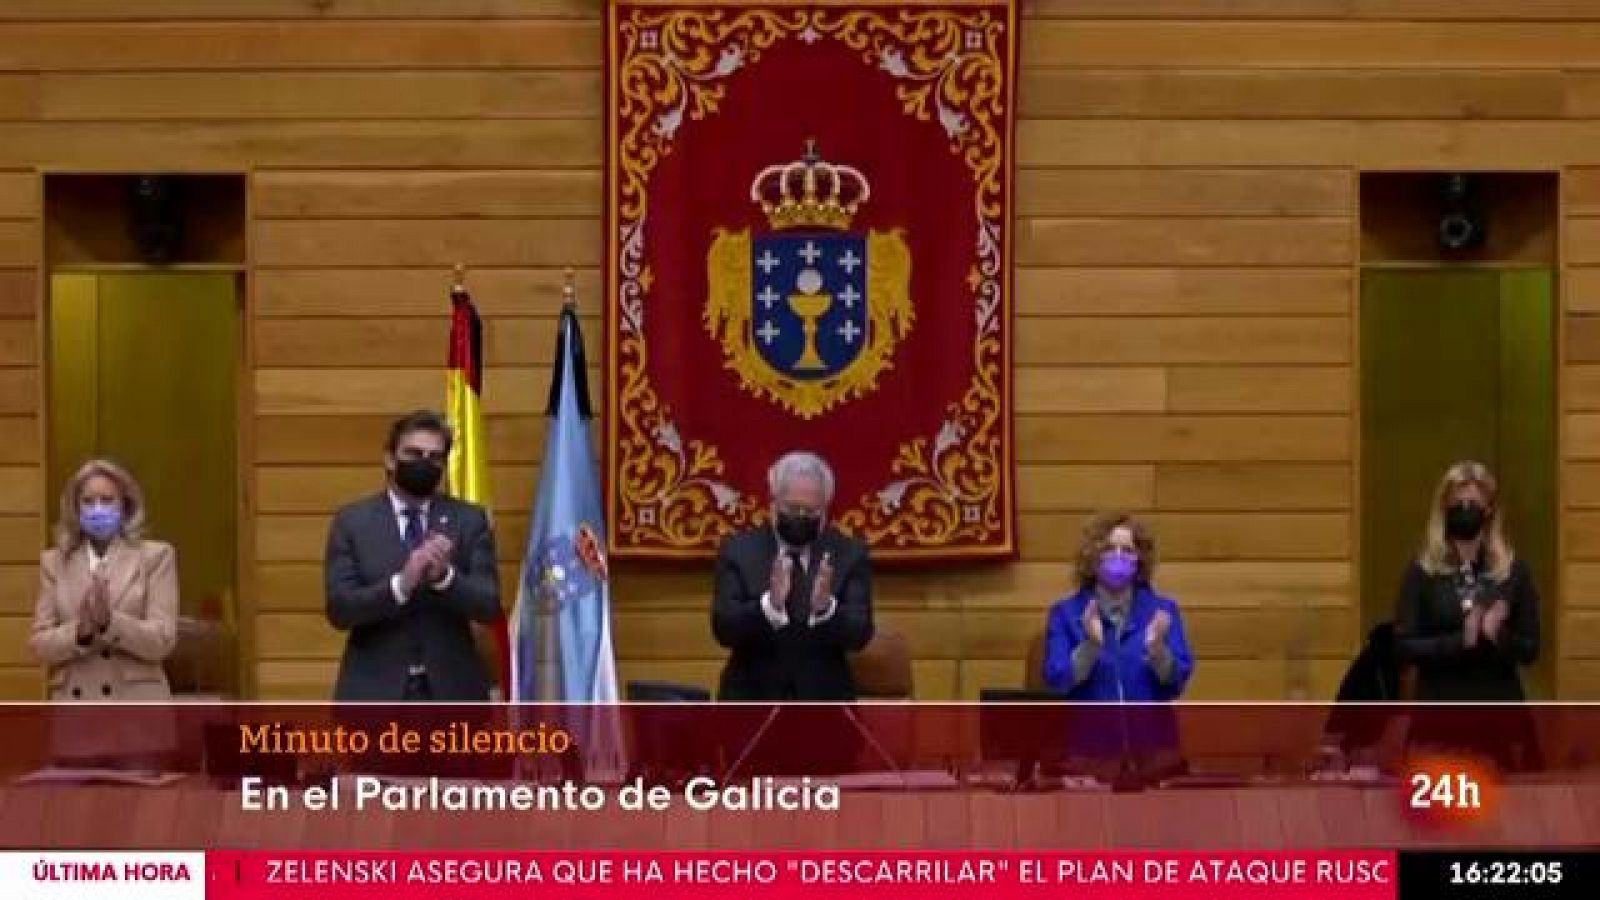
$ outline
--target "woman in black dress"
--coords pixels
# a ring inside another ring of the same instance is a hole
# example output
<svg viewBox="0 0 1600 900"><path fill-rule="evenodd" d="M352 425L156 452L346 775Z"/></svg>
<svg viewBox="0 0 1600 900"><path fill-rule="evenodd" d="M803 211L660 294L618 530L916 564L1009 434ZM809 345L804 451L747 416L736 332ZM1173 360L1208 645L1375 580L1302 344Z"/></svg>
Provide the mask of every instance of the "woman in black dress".
<svg viewBox="0 0 1600 900"><path fill-rule="evenodd" d="M1540 647L1539 600L1528 566L1515 555L1503 528L1496 481L1485 465L1460 461L1446 472L1436 491L1421 550L1404 575L1396 618L1396 638L1401 664L1416 667L1416 700L1425 703L1519 703L1525 698L1518 668L1535 661ZM1510 755L1527 759L1531 746L1514 753L1512 745L1524 742L1522 710L1507 710L1505 723L1487 721L1498 713L1477 710L1469 717L1433 713L1439 727L1423 730L1458 747L1468 735L1484 739L1468 741L1504 760Z"/></svg>

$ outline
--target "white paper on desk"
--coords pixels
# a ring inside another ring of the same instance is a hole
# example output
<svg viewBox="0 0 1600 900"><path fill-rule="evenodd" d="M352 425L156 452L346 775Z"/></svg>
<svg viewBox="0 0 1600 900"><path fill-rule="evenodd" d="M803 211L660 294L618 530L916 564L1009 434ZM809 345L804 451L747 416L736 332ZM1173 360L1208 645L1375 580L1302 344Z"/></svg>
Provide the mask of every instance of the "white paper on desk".
<svg viewBox="0 0 1600 900"><path fill-rule="evenodd" d="M960 785L954 774L939 770L911 770L902 772L882 771L848 773L832 779L839 788L847 790L953 790Z"/></svg>
<svg viewBox="0 0 1600 900"><path fill-rule="evenodd" d="M164 787L182 780L186 777L185 773L175 772L142 771L96 768L45 768L18 777L13 783L18 785L35 784L119 784L146 787Z"/></svg>

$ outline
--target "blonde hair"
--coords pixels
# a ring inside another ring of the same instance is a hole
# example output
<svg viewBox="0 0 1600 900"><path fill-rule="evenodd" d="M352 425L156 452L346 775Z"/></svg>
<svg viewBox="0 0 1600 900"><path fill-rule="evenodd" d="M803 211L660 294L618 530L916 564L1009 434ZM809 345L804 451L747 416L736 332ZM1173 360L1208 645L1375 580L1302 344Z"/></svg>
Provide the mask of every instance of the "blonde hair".
<svg viewBox="0 0 1600 900"><path fill-rule="evenodd" d="M1486 520L1482 537L1489 577L1498 581L1508 578L1515 555L1505 533L1498 500L1498 483L1487 467L1475 461L1462 461L1454 464L1444 473L1434 493L1432 505L1418 559L1419 565L1432 576L1442 574L1465 562L1453 558L1454 551L1446 536L1445 515L1453 494L1459 487L1476 485L1484 496Z"/></svg>
<svg viewBox="0 0 1600 900"><path fill-rule="evenodd" d="M1100 558L1109 545L1111 533L1121 526L1130 530L1139 556L1136 583L1149 584L1158 561L1154 537L1148 527L1129 513L1112 511L1101 513L1090 518L1084 525L1074 567L1081 588L1095 583Z"/></svg>
<svg viewBox="0 0 1600 900"><path fill-rule="evenodd" d="M60 494L59 517L54 530L55 544L64 557L83 545L84 539L79 522L79 497L86 482L95 477L105 477L115 485L121 497L123 520L119 536L130 541L137 541L142 538L145 521L145 509L142 491L138 483L126 469L112 461L105 459L91 459L83 464L67 481Z"/></svg>

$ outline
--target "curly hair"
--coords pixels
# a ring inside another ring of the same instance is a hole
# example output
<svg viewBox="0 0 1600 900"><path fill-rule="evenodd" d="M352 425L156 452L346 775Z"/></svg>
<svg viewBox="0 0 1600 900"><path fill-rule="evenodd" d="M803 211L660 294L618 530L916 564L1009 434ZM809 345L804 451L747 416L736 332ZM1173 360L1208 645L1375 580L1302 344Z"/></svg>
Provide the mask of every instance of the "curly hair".
<svg viewBox="0 0 1600 900"><path fill-rule="evenodd" d="M1136 582L1142 584L1149 583L1157 563L1157 554L1153 533L1139 520L1127 512L1104 512L1090 518L1083 527L1076 562L1076 572L1080 588L1095 584L1099 560L1108 545L1111 532L1120 527L1127 527L1132 533L1139 560Z"/></svg>

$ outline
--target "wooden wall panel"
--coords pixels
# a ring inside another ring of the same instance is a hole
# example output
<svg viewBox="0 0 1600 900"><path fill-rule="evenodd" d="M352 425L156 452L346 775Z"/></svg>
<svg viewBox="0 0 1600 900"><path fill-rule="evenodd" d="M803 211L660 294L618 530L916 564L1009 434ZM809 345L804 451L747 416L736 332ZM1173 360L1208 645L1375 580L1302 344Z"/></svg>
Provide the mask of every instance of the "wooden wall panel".
<svg viewBox="0 0 1600 900"><path fill-rule="evenodd" d="M1195 510L1302 509L1344 509L1351 505L1352 497L1348 487L1353 472L1347 465L1313 465L1257 462L1259 463L1166 465L1158 466L1156 472L1156 501L1162 508Z"/></svg>
<svg viewBox="0 0 1600 900"><path fill-rule="evenodd" d="M1594 638L1600 604L1600 546L1600 465L1592 461L1600 457L1600 415L1589 410L1600 410L1600 320L1600 208L1600 167L1578 167L1568 170L1563 181L1563 202L1568 214L1565 232L1567 309L1563 325L1566 362L1562 380L1563 434L1561 481L1563 516L1561 531L1565 558L1560 611L1547 619L1558 631L1552 642L1558 652L1557 681L1563 698L1592 699L1600 696L1600 646ZM1573 89L1575 114L1600 115L1600 88L1588 77Z"/></svg>
<svg viewBox="0 0 1600 900"><path fill-rule="evenodd" d="M603 94L598 70L527 71L496 69L482 72L228 72L120 74L49 73L39 78L35 103L39 117L47 120L294 119L509 119L598 117Z"/></svg>
<svg viewBox="0 0 1600 900"><path fill-rule="evenodd" d="M598 171L524 169L520 170L446 171L283 171L259 173L254 180L253 211L258 218L317 219L358 218L575 218L593 215L602 187Z"/></svg>
<svg viewBox="0 0 1600 900"><path fill-rule="evenodd" d="M7 141L0 143L0 166L26 166L44 162L56 169L209 170L252 167L420 167L480 166L495 168L525 167L530 159L539 159L552 168L596 167L601 162L601 132L598 121L582 119L543 119L539 120L248 121L234 122L193 122L176 129L170 122L7 123Z"/></svg>
<svg viewBox="0 0 1600 900"><path fill-rule="evenodd" d="M0 415L33 413L37 408L39 393L39 381L37 369L29 365L0 368Z"/></svg>
<svg viewBox="0 0 1600 900"><path fill-rule="evenodd" d="M54 498L44 497L39 434L40 391L36 275L40 252L39 183L34 171L0 171L0 436L0 552L0 700L39 700L43 695L43 678L27 647L39 582L38 557L46 539L46 523L55 521ZM28 118L34 114L34 80L30 73L0 76L0 141L10 124L3 120Z"/></svg>
<svg viewBox="0 0 1600 900"><path fill-rule="evenodd" d="M1359 634L1354 568L1356 459L1355 169L1565 169L1567 262L1562 383L1564 591L1578 611L1600 602L1600 272L1600 10L1582 0L1031 0L1023 5L1016 239L1016 424L1023 558L1012 564L880 571L876 588L883 621L913 642L918 699L973 697L982 685L1020 685L1026 643L1067 585L1076 533L1090 511L1121 506L1148 516L1163 546L1162 586L1183 602L1201 658L1195 699L1265 699L1330 693ZM251 172L253 488L259 686L264 697L326 697L340 638L321 619L320 554L330 512L378 485L381 441L391 415L440 402L450 266L462 262L488 329L486 404L505 588L512 592L544 438L543 403L563 270L573 267L599 390L601 92L599 3L594 0L329 0L312 11L303 0L11 0L0 9L0 427L20 438L0 442L0 539L37 541L50 511L38 462L37 169L215 169ZM616 564L617 639L622 675L713 682L722 656L705 631L707 569ZM0 641L31 605L34 569L21 550L0 561ZM1561 686L1570 698L1600 698L1600 674L1582 641L1565 644ZM0 649L0 689L33 692L24 659ZM1561 612L1565 627L1591 627L1590 613Z"/></svg>
<svg viewBox="0 0 1600 900"><path fill-rule="evenodd" d="M1500 72L1376 70L1314 71L1279 69L1258 72L1210 68L1190 70L1089 70L1069 68L1026 69L1020 86L1023 114L1043 118L1318 119L1382 119L1475 118L1539 119L1581 115L1594 101L1589 85L1554 70Z"/></svg>
<svg viewBox="0 0 1600 900"><path fill-rule="evenodd" d="M0 615L0 674L0 679L23 675L34 669L34 662L26 645L32 632L31 610L29 615ZM36 683L26 686L37 692L44 682L40 678Z"/></svg>
<svg viewBox="0 0 1600 900"><path fill-rule="evenodd" d="M429 265L448 267L458 262L473 266L520 266L597 265L599 258L599 224L594 220L530 220L456 221L445 226L430 220L264 220L257 222L254 248L255 262L264 267L288 267L308 265L364 266Z"/></svg>
<svg viewBox="0 0 1600 900"><path fill-rule="evenodd" d="M1024 510L1099 509L1107 508L1148 509L1155 504L1155 467L1148 465L1024 465L1018 467L1017 478L1018 503Z"/></svg>
<svg viewBox="0 0 1600 900"><path fill-rule="evenodd" d="M256 461L263 464L374 464L382 459L384 442L393 416L373 414L369 415L262 415L256 421ZM541 458L546 419L541 415L497 415L486 416L485 425L489 457L492 463L535 463Z"/></svg>
<svg viewBox="0 0 1600 900"><path fill-rule="evenodd" d="M1016 335L1015 360L1022 366L1047 364L1058 360L1093 365L1217 363L1339 363L1348 361L1350 350L1349 325L1345 318L1120 318L1102 315L1098 317L1062 317L1032 321Z"/></svg>
<svg viewBox="0 0 1600 900"><path fill-rule="evenodd" d="M24 515L48 509L53 518L54 497L47 506L43 493L41 468L37 466L0 465L0 514L13 515Z"/></svg>
<svg viewBox="0 0 1600 900"><path fill-rule="evenodd" d="M1351 369L1343 366L1284 366L1262 367L1185 366L1169 369L1167 407L1175 412L1262 413L1349 413L1353 411L1352 393L1354 377ZM1332 356L1333 350L1322 351Z"/></svg>
<svg viewBox="0 0 1600 900"><path fill-rule="evenodd" d="M293 317L320 318L441 315L451 275L438 268L409 268L341 269L318 268L266 269L256 273L257 318ZM469 285L481 316L550 316L559 311L564 272L562 268L525 269L499 268L473 270ZM580 308L598 311L599 271L592 268L575 269L575 286ZM0 279L0 300L5 297L4 282Z"/></svg>
<svg viewBox="0 0 1600 900"><path fill-rule="evenodd" d="M39 578L37 561L25 564L0 564L0 615L32 615L39 586Z"/></svg>
<svg viewBox="0 0 1600 900"><path fill-rule="evenodd" d="M1332 461L1349 459L1351 427L1346 416L1124 416L1086 415L1069 417L1018 416L1015 426L1019 459L1026 462L1104 462L1249 460Z"/></svg>
<svg viewBox="0 0 1600 900"><path fill-rule="evenodd" d="M1346 559L1349 555L1349 517L1337 514L1265 513L1191 513L1157 512L1144 514L1145 523L1166 539L1157 541L1161 557L1168 560L1299 559ZM1077 557L1080 530L1087 514L1076 513L1024 513L1019 522L1024 553L1031 559L1059 559L1069 562Z"/></svg>
<svg viewBox="0 0 1600 900"><path fill-rule="evenodd" d="M1352 211L1348 173L1340 169L1176 169L1107 168L1103 169L1024 169L1017 174L1017 214L1026 217L1241 216L1271 217L1349 215ZM1028 81L1023 83L1023 96L1056 97L1057 91L1044 84L1030 90ZM1072 96L1101 97L1103 90L1071 91Z"/></svg>
<svg viewBox="0 0 1600 900"><path fill-rule="evenodd" d="M1600 563L1586 562L1568 564L1565 569L1565 576L1562 590L1567 606L1575 608L1600 608Z"/></svg>
<svg viewBox="0 0 1600 900"><path fill-rule="evenodd" d="M0 269L0 319L33 318L37 304L36 289L37 279L34 271L30 269Z"/></svg>
<svg viewBox="0 0 1600 900"><path fill-rule="evenodd" d="M376 369L333 367L314 369L258 369L255 374L257 412L267 415L341 415L352 414L393 415L410 409L442 403L443 367L435 368ZM485 414L542 415L546 403L550 367L485 369ZM592 371L591 385L601 385L598 371Z"/></svg>
<svg viewBox="0 0 1600 900"><path fill-rule="evenodd" d="M42 538L45 532L39 515L0 515L0 564L37 562Z"/></svg>
<svg viewBox="0 0 1600 900"><path fill-rule="evenodd" d="M0 221L0 267L20 268L37 265L39 252L39 243L36 226L32 222L24 221Z"/></svg>
<svg viewBox="0 0 1600 900"><path fill-rule="evenodd" d="M37 114L36 95L37 77L26 74L0 74L0 121L31 119Z"/></svg>
<svg viewBox="0 0 1600 900"><path fill-rule="evenodd" d="M18 171L0 172L0 219L32 220L38 216L38 195L39 189L37 177L32 172ZM4 96L4 80L0 78L0 98ZM0 109L3 109L4 100L0 99Z"/></svg>
<svg viewBox="0 0 1600 900"><path fill-rule="evenodd" d="M1165 265L1217 266L1336 265L1349 259L1351 231L1347 222L1335 219L1263 217L1204 218L1040 218L1024 220L1019 229L1016 259L1021 266L1068 265L1160 266Z"/></svg>
<svg viewBox="0 0 1600 900"><path fill-rule="evenodd" d="M416 366L421 348L448 346L450 322L443 316L428 318L344 318L334 322L318 319L276 319L259 321L255 327L256 364L266 368L293 369L358 366L370 368L403 368ZM484 318L483 323L485 366L510 369L553 365L556 346L557 324L556 318ZM582 322L587 333L600 335L600 322L591 316Z"/></svg>
<svg viewBox="0 0 1600 900"><path fill-rule="evenodd" d="M1427 21L1432 20L1471 21L1527 20L1584 21L1600 19L1591 0L1522 0L1513 4L1499 0L1033 0L1029 12L1037 18L1124 19L1166 18L1179 19L1269 19L1273 20L1326 19Z"/></svg>
<svg viewBox="0 0 1600 900"><path fill-rule="evenodd" d="M23 71L260 70L434 68L525 68L556 69L598 66L601 51L599 22L568 19L532 19L503 22L460 20L416 21L380 20L357 22L304 19L276 21L184 22L139 22L111 21L76 23L10 22L0 24L0 69Z"/></svg>
<svg viewBox="0 0 1600 900"><path fill-rule="evenodd" d="M1457 69L1508 69L1585 68L1600 45L1600 34L1594 27L1565 22L1216 22L1194 21L1123 22L1036 21L1023 44L1026 63L1040 65L1047 61L1060 65L1152 69L1211 67L1246 69L1340 69L1344 68Z"/></svg>
<svg viewBox="0 0 1600 900"><path fill-rule="evenodd" d="M351 501L383 489L383 472L379 463L362 466L328 467L280 467L258 466L256 472L256 492L258 509L262 513L328 514ZM536 466L503 467L495 468L493 510L527 510L535 486Z"/></svg>
<svg viewBox="0 0 1600 900"><path fill-rule="evenodd" d="M0 8L0 20L33 21L159 20L297 20L309 18L306 0L162 0L146 3L129 3L124 0L11 0ZM317 19L409 19L595 18L598 10L592 0L327 0L317 3L314 12Z"/></svg>
<svg viewBox="0 0 1600 900"><path fill-rule="evenodd" d="M1538 170L1592 162L1582 144L1600 134L1600 124L1592 120L1417 120L1395 121L1332 119L1304 120L1164 120L1038 119L1019 122L1019 163L1026 167L1071 166L1126 166L1130 159L1155 167L1176 166L1260 167L1267 166L1351 166L1364 169L1411 168L1450 170Z"/></svg>

